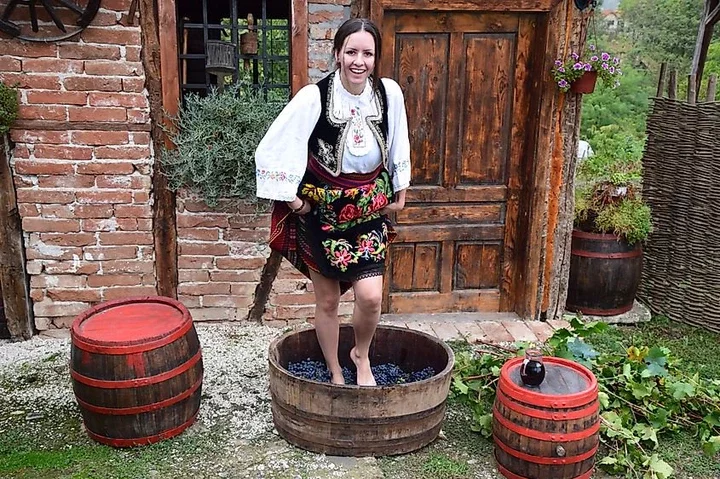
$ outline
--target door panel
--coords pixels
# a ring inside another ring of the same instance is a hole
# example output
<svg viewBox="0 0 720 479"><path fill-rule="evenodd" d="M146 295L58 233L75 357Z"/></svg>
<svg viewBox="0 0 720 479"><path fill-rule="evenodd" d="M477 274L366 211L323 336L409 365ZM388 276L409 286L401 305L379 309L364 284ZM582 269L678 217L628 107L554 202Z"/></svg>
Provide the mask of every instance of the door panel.
<svg viewBox="0 0 720 479"><path fill-rule="evenodd" d="M533 15L472 12L402 12L385 10L383 20L385 75L395 77L405 93L411 139L412 185L408 191L406 208L395 215L398 237L390 250L388 280L385 292L384 311L394 313L511 310L514 304L515 251L521 169L528 156L525 151L527 134L530 49Z"/></svg>

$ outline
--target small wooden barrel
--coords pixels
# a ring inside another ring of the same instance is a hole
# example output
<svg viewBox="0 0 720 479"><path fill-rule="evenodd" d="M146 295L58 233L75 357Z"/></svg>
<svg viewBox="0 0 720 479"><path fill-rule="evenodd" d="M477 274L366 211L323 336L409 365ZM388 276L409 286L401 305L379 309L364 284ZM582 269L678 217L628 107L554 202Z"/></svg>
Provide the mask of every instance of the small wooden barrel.
<svg viewBox="0 0 720 479"><path fill-rule="evenodd" d="M642 248L640 243L631 246L626 242L618 239L616 235L590 233L574 230L572 236L570 270L566 306L568 310L581 312L585 314L605 316L621 314L632 309L635 296L640 283L642 270Z"/></svg>
<svg viewBox="0 0 720 479"><path fill-rule="evenodd" d="M438 339L423 333L405 328L381 325L377 329L370 351L371 365L394 363L406 371L419 371L429 366L437 373L429 379L412 383L391 386L363 387L352 385L334 385L295 377L287 371L288 363L310 359L324 361L314 329L290 332L274 341L270 347L269 364L273 419L277 432L289 442L301 448L318 453L346 456L380 456L407 453L427 445L437 437L443 422L454 360L452 350ZM350 366L349 352L355 342L352 326L342 326L340 330L340 358L342 366Z"/></svg>
<svg viewBox="0 0 720 479"><path fill-rule="evenodd" d="M520 377L520 368L523 358L516 358L507 362L501 370L493 412L493 432L496 460L500 471L507 479L589 479L593 473L594 459L599 443L599 408L597 379L588 369L574 362L554 357L545 357L543 361L546 369L545 381L537 388L524 387Z"/></svg>
<svg viewBox="0 0 720 479"><path fill-rule="evenodd" d="M142 297L106 302L90 309L76 318L71 329L71 374L74 391L89 436L102 443L117 447L127 447L153 443L179 434L194 422L200 402L203 367L200 344L189 312L180 302L164 297Z"/></svg>

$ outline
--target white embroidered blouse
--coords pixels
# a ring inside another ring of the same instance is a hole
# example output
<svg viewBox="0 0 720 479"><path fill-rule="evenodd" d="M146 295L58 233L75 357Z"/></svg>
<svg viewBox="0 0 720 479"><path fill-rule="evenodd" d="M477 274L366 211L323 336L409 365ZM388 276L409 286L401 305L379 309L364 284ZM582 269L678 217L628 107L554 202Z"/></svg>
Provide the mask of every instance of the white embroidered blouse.
<svg viewBox="0 0 720 479"><path fill-rule="evenodd" d="M303 87L293 98L274 121L255 151L257 186L257 197L275 200L290 201L295 199L298 187L306 170L308 155L308 142L321 113L321 101L319 88L314 84ZM377 115L375 103L372 98L372 90L369 80L361 95L354 95L344 90L337 71L333 82L334 94L333 114L338 118L348 119L351 123L342 162L341 173L369 173L382 163L380 147L365 120L366 116ZM403 94L399 85L393 79L381 78L387 94L388 124L388 168L395 192L405 189L410 185L410 150L407 119Z"/></svg>

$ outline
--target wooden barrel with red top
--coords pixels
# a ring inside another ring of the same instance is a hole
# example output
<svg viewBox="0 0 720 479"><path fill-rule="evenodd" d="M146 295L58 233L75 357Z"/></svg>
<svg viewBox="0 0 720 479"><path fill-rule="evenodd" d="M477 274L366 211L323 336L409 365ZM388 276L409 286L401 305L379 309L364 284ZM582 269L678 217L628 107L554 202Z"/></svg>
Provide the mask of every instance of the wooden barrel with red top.
<svg viewBox="0 0 720 479"><path fill-rule="evenodd" d="M495 445L495 455L499 470L507 479L589 479L593 472L594 460L599 444L599 416L598 383L593 373L580 364L560 358L546 357L543 360L546 370L545 381L538 388L530 388L523 385L520 376L520 368L523 358L516 358L507 362L501 370L493 412L493 434Z"/></svg>
<svg viewBox="0 0 720 479"><path fill-rule="evenodd" d="M142 297L125 299L103 303L84 312L75 319L71 329L71 374L74 391L89 436L102 443L117 447L127 447L153 443L179 434L193 423L199 409L203 371L201 348L189 311L178 301L163 297Z"/></svg>

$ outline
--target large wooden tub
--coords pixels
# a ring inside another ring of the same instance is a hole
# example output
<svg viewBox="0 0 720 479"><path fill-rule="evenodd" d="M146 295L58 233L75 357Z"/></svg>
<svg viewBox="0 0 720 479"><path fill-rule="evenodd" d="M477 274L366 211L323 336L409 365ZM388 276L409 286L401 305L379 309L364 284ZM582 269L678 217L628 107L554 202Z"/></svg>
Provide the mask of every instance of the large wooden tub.
<svg viewBox="0 0 720 479"><path fill-rule="evenodd" d="M277 431L289 442L301 448L318 453L347 456L377 456L403 454L421 448L436 439L444 420L446 404L454 361L452 350L445 344L432 336L405 328L380 325L377 330L370 352L371 365L393 363L408 371L419 371L429 366L437 373L429 379L413 383L389 386L363 387L352 385L339 386L296 377L287 372L288 363L309 359L324 360L313 329L290 332L275 340L270 346L269 363L273 418ZM340 357L342 366L350 366L349 352L354 342L352 326L342 326L340 332Z"/></svg>

